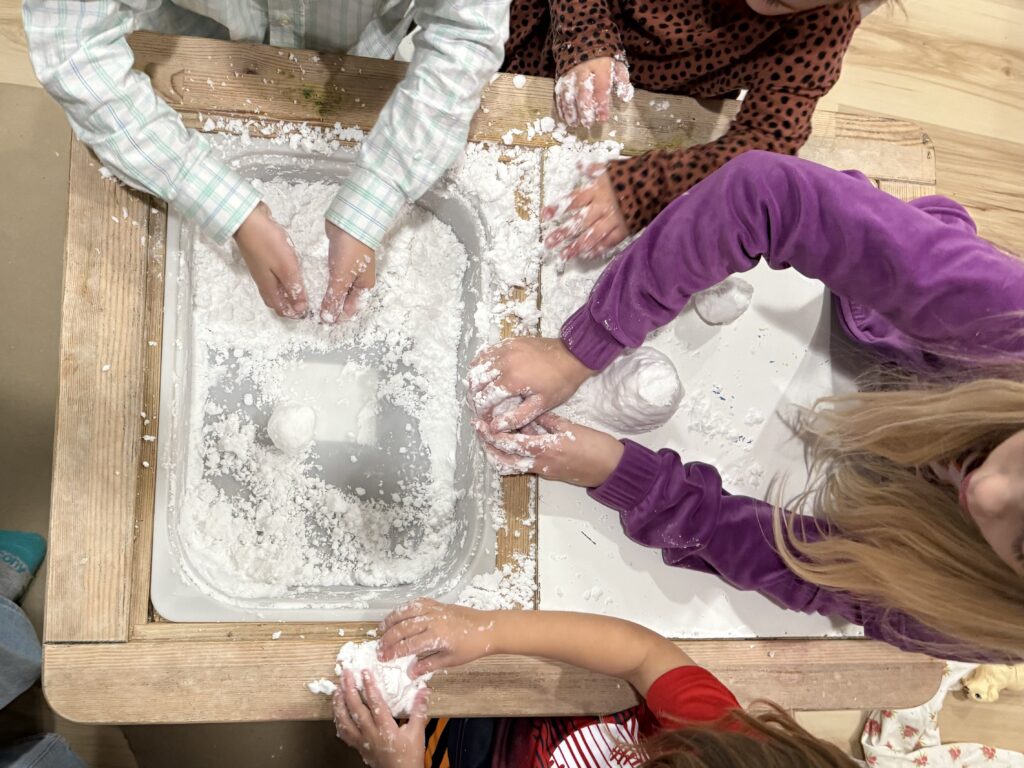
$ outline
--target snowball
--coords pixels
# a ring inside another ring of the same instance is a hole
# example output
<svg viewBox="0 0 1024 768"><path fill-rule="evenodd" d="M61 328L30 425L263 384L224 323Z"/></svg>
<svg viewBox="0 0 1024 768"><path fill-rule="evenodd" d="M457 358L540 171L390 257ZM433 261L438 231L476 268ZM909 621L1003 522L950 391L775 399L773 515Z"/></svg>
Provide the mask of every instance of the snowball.
<svg viewBox="0 0 1024 768"><path fill-rule="evenodd" d="M587 409L592 417L610 429L627 434L634 434L654 430L665 424L675 413L683 396L684 391L674 364L664 353L652 348L642 347L617 359L598 376L588 382L585 400Z"/></svg>
<svg viewBox="0 0 1024 768"><path fill-rule="evenodd" d="M732 323L748 309L753 293L753 287L747 282L735 276L731 276L719 284L695 294L693 300L696 311L704 322L713 325L723 325Z"/></svg>
<svg viewBox="0 0 1024 768"><path fill-rule="evenodd" d="M513 84L515 88L520 89L524 88L527 81L525 76L521 74L517 74L513 76Z"/></svg>
<svg viewBox="0 0 1024 768"><path fill-rule="evenodd" d="M409 714L419 691L424 688L431 675L427 675L414 679L410 676L410 668L416 660L416 655L411 655L385 662L379 661L377 657L378 641L360 643L349 642L342 646L338 654L337 659L343 669L348 669L353 672L357 688L361 691L363 686L362 671L368 670L376 682L392 714L396 717Z"/></svg>
<svg viewBox="0 0 1024 768"><path fill-rule="evenodd" d="M275 446L284 453L290 455L296 455L302 452L313 440L316 422L316 413L311 407L293 403L279 403L275 407L268 423L267 430L270 437Z"/></svg>

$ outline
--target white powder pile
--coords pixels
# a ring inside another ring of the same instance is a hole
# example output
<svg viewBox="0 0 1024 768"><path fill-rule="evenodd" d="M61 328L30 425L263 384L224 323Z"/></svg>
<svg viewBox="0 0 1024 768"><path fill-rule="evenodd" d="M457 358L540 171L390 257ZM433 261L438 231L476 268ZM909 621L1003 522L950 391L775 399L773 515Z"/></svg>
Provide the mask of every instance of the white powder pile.
<svg viewBox="0 0 1024 768"><path fill-rule="evenodd" d="M684 391L674 364L664 353L649 347L642 347L619 357L597 376L587 381L578 393L581 408L585 409L592 419L610 430L628 434L638 434L662 427L675 413L683 397Z"/></svg>
<svg viewBox="0 0 1024 768"><path fill-rule="evenodd" d="M335 671L339 678L345 668L353 673L357 689L363 691L363 671L369 672L379 689L392 715L398 717L409 714L420 690L424 689L432 674L413 678L409 671L418 658L414 654L385 662L377 659L378 640L366 642L347 642L339 650ZM323 678L306 684L311 693L332 695L338 686L332 681Z"/></svg>
<svg viewBox="0 0 1024 768"><path fill-rule="evenodd" d="M730 276L720 283L696 294L692 298L697 315L707 323L713 325L723 325L733 323L749 308L753 293L753 287L746 281L736 276Z"/></svg>
<svg viewBox="0 0 1024 768"><path fill-rule="evenodd" d="M536 564L535 553L531 552L529 556L518 556L516 566L508 565L489 573L478 575L463 590L458 599L458 604L480 610L495 610L515 608L528 608L532 606L536 589Z"/></svg>
<svg viewBox="0 0 1024 768"><path fill-rule="evenodd" d="M312 317L299 321L280 320L264 307L239 256L200 239L193 252L194 328L192 424L188 477L179 530L189 549L190 562L209 582L229 595L249 597L279 596L292 589L342 585L382 586L415 582L445 559L456 533L454 484L456 429L461 406L456 397L456 351L462 333L462 278L469 256L450 229L422 209L407 209L378 252L378 286L366 294L364 308L355 319L330 327ZM327 246L322 217L337 188L332 183L276 181L257 184L263 197L296 246L312 308L318 306L327 280ZM309 381L330 370L341 389L356 388L363 399L347 433L311 438L320 427L314 408L337 406ZM387 428L393 439L369 446L364 442ZM384 464L393 467L398 480L381 477ZM313 402L291 402L302 388ZM268 425L265 413L280 402Z"/></svg>

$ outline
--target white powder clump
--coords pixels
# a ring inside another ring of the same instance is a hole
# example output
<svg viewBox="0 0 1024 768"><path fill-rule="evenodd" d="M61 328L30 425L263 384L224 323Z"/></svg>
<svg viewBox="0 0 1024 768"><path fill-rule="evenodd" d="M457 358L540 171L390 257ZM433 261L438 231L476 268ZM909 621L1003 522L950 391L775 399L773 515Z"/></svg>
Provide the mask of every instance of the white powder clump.
<svg viewBox="0 0 1024 768"><path fill-rule="evenodd" d="M312 443L316 424L316 412L309 406L292 403L279 403L274 409L267 426L268 433L275 446L285 454L293 456L300 454Z"/></svg>
<svg viewBox="0 0 1024 768"><path fill-rule="evenodd" d="M684 395L684 391L677 371L673 363L664 353L649 347L641 347L616 359L599 375L586 382L580 393L582 407L586 409L590 417L609 429L628 434L636 434L653 430L663 426L675 414Z"/></svg>
<svg viewBox="0 0 1024 768"><path fill-rule="evenodd" d="M513 84L515 88L520 89L524 88L526 84L526 77L521 74L517 74L513 76Z"/></svg>
<svg viewBox="0 0 1024 768"><path fill-rule="evenodd" d="M325 678L320 678L320 679L307 683L307 687L311 693L327 695L329 696L334 694L337 689L337 685L333 682Z"/></svg>
<svg viewBox="0 0 1024 768"><path fill-rule="evenodd" d="M414 654L388 661L380 661L377 656L378 640L368 642L349 642L344 644L337 655L338 669L348 669L353 673L357 689L363 691L363 672L368 671L376 683L392 715L398 717L409 714L419 691L425 688L433 674L412 678L410 671L417 658ZM318 680L308 684L309 691L316 693L333 694L335 685L325 680ZM325 690L324 682L331 684L332 690Z"/></svg>
<svg viewBox="0 0 1024 768"><path fill-rule="evenodd" d="M533 607L536 591L536 581L537 565L534 551L532 546L529 555L517 555L515 564L507 564L494 571L476 576L463 590L458 599L457 604L480 610L498 610Z"/></svg>
<svg viewBox="0 0 1024 768"><path fill-rule="evenodd" d="M692 298L697 313L704 322L713 325L725 325L734 322L746 311L750 304L753 293L753 286L739 277L731 276L717 285L695 294Z"/></svg>

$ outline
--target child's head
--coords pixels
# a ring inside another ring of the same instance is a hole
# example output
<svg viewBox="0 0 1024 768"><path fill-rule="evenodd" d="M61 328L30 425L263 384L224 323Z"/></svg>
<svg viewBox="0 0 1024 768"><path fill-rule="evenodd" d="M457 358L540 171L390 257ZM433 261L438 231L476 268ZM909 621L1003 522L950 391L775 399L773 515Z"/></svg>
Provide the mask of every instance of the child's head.
<svg viewBox="0 0 1024 768"><path fill-rule="evenodd" d="M799 725L781 708L770 702L760 702L752 712L734 710L720 722L698 726L689 726L665 732L642 744L638 749L644 758L641 768L853 768L858 764L836 747L818 739Z"/></svg>
<svg viewBox="0 0 1024 768"><path fill-rule="evenodd" d="M961 656L967 651L988 650L1019 658L1024 652L1024 365L1010 363L973 380L926 384L904 380L901 388L839 396L820 401L801 426L815 461L815 483L795 506L807 503L840 533L810 544L794 543L798 517L776 518L776 539L790 569L815 584L853 594L915 618L924 625L961 641L958 647L937 646L927 649L939 657Z"/></svg>

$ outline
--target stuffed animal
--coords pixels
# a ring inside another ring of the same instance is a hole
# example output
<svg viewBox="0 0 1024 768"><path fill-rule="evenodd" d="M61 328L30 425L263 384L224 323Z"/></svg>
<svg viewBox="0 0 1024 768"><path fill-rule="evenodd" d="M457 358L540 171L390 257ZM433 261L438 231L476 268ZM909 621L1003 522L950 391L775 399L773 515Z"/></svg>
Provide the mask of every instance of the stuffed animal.
<svg viewBox="0 0 1024 768"><path fill-rule="evenodd" d="M963 686L966 694L971 700L986 702L996 702L1002 690L1024 691L1024 664L1014 665L982 664L964 677Z"/></svg>

